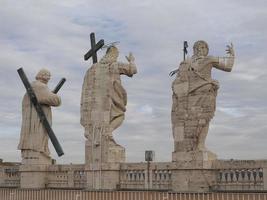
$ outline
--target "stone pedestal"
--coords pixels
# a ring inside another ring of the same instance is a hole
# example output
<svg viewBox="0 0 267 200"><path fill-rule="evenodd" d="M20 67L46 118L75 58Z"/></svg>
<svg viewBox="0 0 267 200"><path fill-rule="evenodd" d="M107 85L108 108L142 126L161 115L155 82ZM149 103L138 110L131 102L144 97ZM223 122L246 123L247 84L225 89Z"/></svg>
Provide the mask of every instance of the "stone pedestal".
<svg viewBox="0 0 267 200"><path fill-rule="evenodd" d="M107 158L108 156L107 162L112 163L125 162L126 158L125 153L125 148L117 144L112 144L114 145L110 145L109 151L106 153L108 153Z"/></svg>
<svg viewBox="0 0 267 200"><path fill-rule="evenodd" d="M172 152L172 159L175 164L176 162L176 170L172 170L172 190L179 192L206 192L210 191L212 186L216 183L216 172L213 168L213 164L217 157L213 152L207 151L200 151L178 152Z"/></svg>
<svg viewBox="0 0 267 200"><path fill-rule="evenodd" d="M87 166L86 165L87 182L87 186L86 188L90 190L117 190L120 182L119 180L120 168L120 164L118 163L106 163L108 164L96 165L91 164Z"/></svg>
<svg viewBox="0 0 267 200"><path fill-rule="evenodd" d="M86 165L92 164L105 163L118 163L125 162L125 148L117 144L114 141L104 138L102 139L101 140L101 144L99 143L92 143L91 141L87 140L85 144L85 161Z"/></svg>
<svg viewBox="0 0 267 200"><path fill-rule="evenodd" d="M204 169L183 169L173 170L172 173L172 190L176 192L208 192L210 191L212 186L216 183L216 171L211 169L206 169L202 168Z"/></svg>
<svg viewBox="0 0 267 200"><path fill-rule="evenodd" d="M38 189L45 188L47 183L48 183L47 176L47 167L49 166L41 165L21 165L20 167L20 171L21 177L20 182L21 188L25 188Z"/></svg>
<svg viewBox="0 0 267 200"><path fill-rule="evenodd" d="M22 153L22 165L50 165L52 164L52 160L51 157L49 157L43 154L43 153L31 151L24 150Z"/></svg>
<svg viewBox="0 0 267 200"><path fill-rule="evenodd" d="M217 158L216 154L213 153L209 151L190 151L188 152L173 152L172 155L172 161L175 162L188 162L193 161L202 162L204 168L210 168L212 163L212 161L216 160Z"/></svg>
<svg viewBox="0 0 267 200"><path fill-rule="evenodd" d="M20 181L21 188L37 188L35 189L45 188L48 182L47 178L47 174L48 168L52 163L52 159L49 157L39 152L29 151L23 151L22 156L22 164L20 167L21 180Z"/></svg>
<svg viewBox="0 0 267 200"><path fill-rule="evenodd" d="M98 134L93 134L93 137L87 140L85 144L85 168L87 176L87 184L86 188L90 190L114 190L118 188L119 183L120 167L120 163L125 162L125 148L117 144L114 140L111 133L107 131L103 131Z"/></svg>

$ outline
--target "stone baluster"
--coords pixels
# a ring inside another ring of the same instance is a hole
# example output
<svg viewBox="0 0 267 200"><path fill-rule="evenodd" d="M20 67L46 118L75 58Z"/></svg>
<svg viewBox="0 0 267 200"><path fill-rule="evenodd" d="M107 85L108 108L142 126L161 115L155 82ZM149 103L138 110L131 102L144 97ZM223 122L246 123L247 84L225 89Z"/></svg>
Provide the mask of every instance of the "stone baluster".
<svg viewBox="0 0 267 200"><path fill-rule="evenodd" d="M173 180L172 179L172 173L170 169L168 172L169 181Z"/></svg>
<svg viewBox="0 0 267 200"><path fill-rule="evenodd" d="M234 170L230 170L229 173L230 178L230 182L233 183L234 181Z"/></svg>
<svg viewBox="0 0 267 200"><path fill-rule="evenodd" d="M133 171L130 171L129 173L130 177L130 181L133 181Z"/></svg>
<svg viewBox="0 0 267 200"><path fill-rule="evenodd" d="M127 169L126 174L127 179L126 179L128 183L130 180L130 171L128 170Z"/></svg>
<svg viewBox="0 0 267 200"><path fill-rule="evenodd" d="M260 181L263 181L263 169L261 167L259 170L259 177Z"/></svg>
<svg viewBox="0 0 267 200"><path fill-rule="evenodd" d="M236 169L238 170L235 170L235 174L236 180L238 183L240 179L240 170Z"/></svg>
<svg viewBox="0 0 267 200"><path fill-rule="evenodd" d="M246 180L246 172L243 168L241 171L241 176L243 184Z"/></svg>
<svg viewBox="0 0 267 200"><path fill-rule="evenodd" d="M228 181L229 177L228 176L229 172L225 170L224 173L224 178L226 183L228 183L229 179Z"/></svg>
<svg viewBox="0 0 267 200"><path fill-rule="evenodd" d="M167 170L164 170L164 181L167 181L167 176L168 178L167 174L168 174Z"/></svg>
<svg viewBox="0 0 267 200"><path fill-rule="evenodd" d="M68 170L67 175L68 188L69 187L71 188L74 187L74 171L72 170Z"/></svg>

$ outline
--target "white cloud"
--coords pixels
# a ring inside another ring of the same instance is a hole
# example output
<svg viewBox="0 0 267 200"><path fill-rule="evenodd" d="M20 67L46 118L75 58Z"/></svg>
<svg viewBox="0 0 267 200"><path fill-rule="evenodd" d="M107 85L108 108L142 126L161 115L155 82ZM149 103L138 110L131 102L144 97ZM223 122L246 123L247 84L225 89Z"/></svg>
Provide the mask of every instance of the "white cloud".
<svg viewBox="0 0 267 200"><path fill-rule="evenodd" d="M217 111L221 111L233 117L242 117L244 115L241 111L241 110L237 108L233 108L227 107L229 108L225 107L227 108L223 107L217 107Z"/></svg>

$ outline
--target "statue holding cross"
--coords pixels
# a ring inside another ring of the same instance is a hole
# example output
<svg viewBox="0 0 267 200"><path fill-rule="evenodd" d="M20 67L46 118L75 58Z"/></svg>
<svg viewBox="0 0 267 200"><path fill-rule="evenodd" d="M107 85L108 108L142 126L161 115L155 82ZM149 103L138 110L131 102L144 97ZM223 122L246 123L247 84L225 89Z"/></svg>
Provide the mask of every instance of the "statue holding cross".
<svg viewBox="0 0 267 200"><path fill-rule="evenodd" d="M126 57L128 63L117 62L119 54L118 48L111 44L108 48L104 57L98 62L93 64L88 70L85 75L82 89L81 102L81 124L85 130L84 134L87 140L86 143L86 150L85 154L86 158L86 163L92 163L123 162L125 159L124 148L117 144L113 139L112 132L121 125L124 119L124 114L126 110L127 98L127 94L125 90L122 86L120 76L125 75L131 78L137 71L134 61L134 57L131 53ZM95 52L92 48L89 52Z"/></svg>
<svg viewBox="0 0 267 200"><path fill-rule="evenodd" d="M53 92L49 90L47 84L50 79L51 75L49 71L45 69L39 71L36 76L36 80L30 85L27 78L21 67L18 72L27 90L27 92L24 96L22 104L22 125L21 130L20 141L18 147L21 151L22 159L22 164L51 164L50 152L48 146L48 138L50 137L52 142L56 149L59 156L64 154L51 128L52 121L51 106L58 106L61 104L61 100L59 96L55 94L60 88L63 84L65 80L63 79Z"/></svg>

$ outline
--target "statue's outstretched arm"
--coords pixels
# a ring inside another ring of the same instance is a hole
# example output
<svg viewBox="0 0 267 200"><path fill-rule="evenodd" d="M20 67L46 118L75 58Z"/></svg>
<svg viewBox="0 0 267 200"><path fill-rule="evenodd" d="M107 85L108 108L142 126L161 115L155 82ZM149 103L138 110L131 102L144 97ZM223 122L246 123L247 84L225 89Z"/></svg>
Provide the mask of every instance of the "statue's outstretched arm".
<svg viewBox="0 0 267 200"><path fill-rule="evenodd" d="M214 57L214 61L213 66L216 68L220 69L224 71L230 72L231 71L234 64L235 57L234 48L233 50L233 45L232 43L229 45L227 45L226 54L228 54L227 56L223 57Z"/></svg>
<svg viewBox="0 0 267 200"><path fill-rule="evenodd" d="M129 56L125 56L128 62L126 65L126 63L118 62L118 63L120 74L123 74L128 76L131 77L135 74L137 73L137 69L134 60L135 62L135 58L132 53L129 53Z"/></svg>

